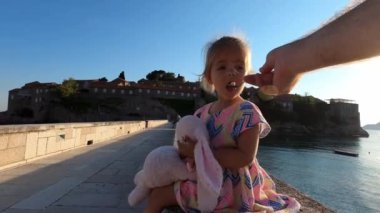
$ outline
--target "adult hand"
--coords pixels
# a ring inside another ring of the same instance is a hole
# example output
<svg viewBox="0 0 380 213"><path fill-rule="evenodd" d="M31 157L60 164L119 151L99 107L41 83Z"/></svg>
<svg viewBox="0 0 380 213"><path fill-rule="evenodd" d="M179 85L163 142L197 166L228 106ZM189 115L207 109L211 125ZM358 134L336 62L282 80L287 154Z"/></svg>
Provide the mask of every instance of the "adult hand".
<svg viewBox="0 0 380 213"><path fill-rule="evenodd" d="M266 58L266 62L264 64L260 69L260 73L245 76L245 81L250 84L258 86L263 92L269 95L286 94L290 92L296 84L300 78L302 74L299 73L299 70L296 70L296 65L291 64L291 59L295 58L293 53L287 45L275 49L269 52Z"/></svg>

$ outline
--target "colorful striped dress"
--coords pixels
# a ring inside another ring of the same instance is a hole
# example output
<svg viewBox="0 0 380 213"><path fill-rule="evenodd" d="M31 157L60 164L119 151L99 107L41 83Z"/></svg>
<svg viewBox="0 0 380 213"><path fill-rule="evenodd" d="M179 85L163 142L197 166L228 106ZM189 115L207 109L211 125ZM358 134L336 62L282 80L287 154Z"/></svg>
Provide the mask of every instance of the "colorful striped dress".
<svg viewBox="0 0 380 213"><path fill-rule="evenodd" d="M285 195L276 193L274 182L263 168L259 164L256 158L250 165L236 170L224 169L223 174L223 186L219 197L217 206L214 212L259 212L263 211L290 212L296 212L300 209L300 205L295 199ZM212 149L223 147L237 147L236 140L241 133L250 128L260 124L260 138L264 137L270 132L270 127L256 105L248 101L244 102L232 105L215 114L210 114L209 111L213 103L207 104L196 111L195 115L201 118L206 124L210 137L210 145ZM197 182L188 180L186 181L179 181L174 184L175 193L178 203L185 212L200 212L197 208Z"/></svg>

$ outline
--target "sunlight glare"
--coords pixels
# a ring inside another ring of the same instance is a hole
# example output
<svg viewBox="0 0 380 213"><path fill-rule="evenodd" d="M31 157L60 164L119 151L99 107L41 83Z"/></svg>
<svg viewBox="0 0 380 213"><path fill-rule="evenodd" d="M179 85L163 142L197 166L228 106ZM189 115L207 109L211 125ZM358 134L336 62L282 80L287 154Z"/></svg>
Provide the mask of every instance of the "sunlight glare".
<svg viewBox="0 0 380 213"><path fill-rule="evenodd" d="M380 100L377 99L380 90L379 86L380 74L380 57L376 57L370 59L354 63L347 65L349 69L354 70L356 74L351 76L350 77L351 82L355 82L355 86L351 88L350 92L353 93L352 95L356 100L359 105L359 110L361 114L361 120L362 125L369 124L374 124L380 122L380 115L379 111L380 107Z"/></svg>

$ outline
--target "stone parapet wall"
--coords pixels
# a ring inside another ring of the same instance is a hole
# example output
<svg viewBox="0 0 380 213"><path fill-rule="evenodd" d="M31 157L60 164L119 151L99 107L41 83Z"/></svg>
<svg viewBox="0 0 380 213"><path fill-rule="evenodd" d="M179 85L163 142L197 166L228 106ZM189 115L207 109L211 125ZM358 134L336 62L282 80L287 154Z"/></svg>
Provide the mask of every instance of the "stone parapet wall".
<svg viewBox="0 0 380 213"><path fill-rule="evenodd" d="M167 123L167 120L151 120L147 121L106 122L81 123L47 124L17 125L8 125L0 126L0 170L20 164L28 163L30 161L72 149L101 142L129 134L149 128L156 127Z"/></svg>

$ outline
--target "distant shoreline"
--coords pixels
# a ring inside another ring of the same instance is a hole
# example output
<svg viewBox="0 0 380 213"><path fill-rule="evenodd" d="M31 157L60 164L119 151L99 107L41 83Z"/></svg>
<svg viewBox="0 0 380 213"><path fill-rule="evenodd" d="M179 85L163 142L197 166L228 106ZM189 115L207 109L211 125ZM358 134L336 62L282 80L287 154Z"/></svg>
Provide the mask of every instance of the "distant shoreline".
<svg viewBox="0 0 380 213"><path fill-rule="evenodd" d="M378 130L379 132L380 128L380 123L376 124L369 124L362 127L363 129L368 130Z"/></svg>

